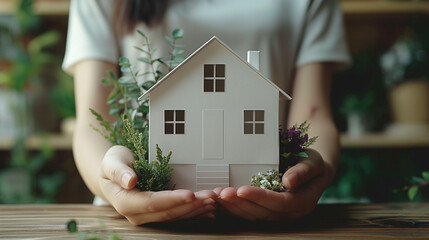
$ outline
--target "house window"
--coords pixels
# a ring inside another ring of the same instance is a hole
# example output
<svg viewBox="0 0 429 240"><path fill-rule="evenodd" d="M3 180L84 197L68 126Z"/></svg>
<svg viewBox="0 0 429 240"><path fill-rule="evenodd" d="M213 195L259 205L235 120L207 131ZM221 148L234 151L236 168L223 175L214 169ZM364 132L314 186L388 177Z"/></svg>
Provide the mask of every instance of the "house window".
<svg viewBox="0 0 429 240"><path fill-rule="evenodd" d="M165 121L164 128L164 133L167 134L184 134L185 132L185 111L183 110L165 110L164 113L164 123Z"/></svg>
<svg viewBox="0 0 429 240"><path fill-rule="evenodd" d="M204 64L204 92L225 92L225 64Z"/></svg>
<svg viewBox="0 0 429 240"><path fill-rule="evenodd" d="M244 110L244 134L264 134L264 110Z"/></svg>

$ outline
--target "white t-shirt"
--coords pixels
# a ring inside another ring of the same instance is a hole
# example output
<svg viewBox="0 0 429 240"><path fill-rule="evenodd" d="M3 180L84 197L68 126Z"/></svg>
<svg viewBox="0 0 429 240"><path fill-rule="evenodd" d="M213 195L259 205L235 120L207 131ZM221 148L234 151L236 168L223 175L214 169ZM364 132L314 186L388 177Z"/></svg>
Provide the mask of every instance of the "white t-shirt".
<svg viewBox="0 0 429 240"><path fill-rule="evenodd" d="M190 54L213 36L217 36L237 53L245 59L248 50L257 50L261 52L260 61L260 72L275 83L286 92L290 93L293 74L295 68L308 63L329 61L347 65L350 61L345 41L341 9L338 0L183 0L172 1L162 23L150 29L142 23L137 25L137 29L149 34L158 56L167 56L168 47L162 37L163 33L169 35L174 28L183 28L186 36L180 41L187 49L185 56ZM142 54L133 47L142 44L142 39L135 31L119 39L112 24L113 0L71 0L67 45L63 68L71 73L74 64L85 59L98 59L116 63L120 56L126 56L140 69L146 67L136 60ZM285 111L280 114L285 125Z"/></svg>

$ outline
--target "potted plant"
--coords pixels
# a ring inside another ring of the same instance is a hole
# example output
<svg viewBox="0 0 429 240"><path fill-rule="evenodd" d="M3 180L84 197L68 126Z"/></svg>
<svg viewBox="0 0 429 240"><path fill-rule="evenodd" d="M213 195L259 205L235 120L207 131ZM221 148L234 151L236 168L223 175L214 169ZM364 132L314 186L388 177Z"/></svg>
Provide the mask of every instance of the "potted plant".
<svg viewBox="0 0 429 240"><path fill-rule="evenodd" d="M50 31L42 33L37 33L37 30L40 25L40 19L32 12L32 0L22 0L19 4L15 15L7 21L0 21L0 67L2 71L0 73L0 110L2 114L0 117L0 137L7 138L14 137L25 136L32 132L34 128L34 119L33 110L34 104L44 100L44 103L38 105L46 105L45 95L41 86L42 86L46 79L52 79L56 78L57 71L52 71L53 67L60 60L46 50L56 44L59 40L59 34L55 31ZM45 122L45 118L38 123Z"/></svg>
<svg viewBox="0 0 429 240"><path fill-rule="evenodd" d="M393 45L381 58L381 65L383 72L385 84L389 91L389 99L391 107L394 124L388 130L395 133L403 133L426 134L429 130L429 62L428 49L423 40L414 35L399 38Z"/></svg>
<svg viewBox="0 0 429 240"><path fill-rule="evenodd" d="M367 92L361 95L353 94L349 94L346 96L340 109L340 112L346 117L347 121L347 131L350 136L360 136L367 132L368 124L368 120L367 116L373 107L375 103L375 94L372 92Z"/></svg>

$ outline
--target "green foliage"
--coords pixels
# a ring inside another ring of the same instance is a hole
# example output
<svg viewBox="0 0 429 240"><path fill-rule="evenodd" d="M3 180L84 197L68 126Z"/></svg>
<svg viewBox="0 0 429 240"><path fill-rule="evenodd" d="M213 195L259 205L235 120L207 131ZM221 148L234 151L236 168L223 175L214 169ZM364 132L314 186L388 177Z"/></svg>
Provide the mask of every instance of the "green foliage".
<svg viewBox="0 0 429 240"><path fill-rule="evenodd" d="M416 196L420 189L428 185L429 185L429 172L425 171L423 172L422 173L422 177L412 176L410 180L410 183L411 185L403 187L403 190L408 192L408 196L409 200L414 200ZM401 192L397 190L396 190L396 192Z"/></svg>
<svg viewBox="0 0 429 240"><path fill-rule="evenodd" d="M410 200L413 200L415 197L418 191L419 187L417 186L412 186L412 187L408 189L408 196Z"/></svg>
<svg viewBox="0 0 429 240"><path fill-rule="evenodd" d="M22 138L17 141L12 150L10 160L8 163L7 168L0 171L0 203L12 204L33 203L51 203L55 201L55 198L61 186L65 180L65 173L59 172L49 174L42 171L44 166L48 163L53 156L53 150L47 143L43 143L41 151L35 154L30 154L26 147L24 138Z"/></svg>
<svg viewBox="0 0 429 240"><path fill-rule="evenodd" d="M340 109L341 113L345 116L348 116L354 113L366 113L370 112L375 105L375 96L374 92L368 92L362 95L351 94L347 95Z"/></svg>
<svg viewBox="0 0 429 240"><path fill-rule="evenodd" d="M252 176L251 181L251 186L259 187L265 189L274 191L278 192L282 192L286 190L282 183L282 174L281 174L277 171L273 169L274 170L270 170L265 173L259 173L256 175Z"/></svg>
<svg viewBox="0 0 429 240"><path fill-rule="evenodd" d="M15 16L14 23L19 26L19 30L13 30L13 26L0 26L0 55L0 60L4 59L10 66L7 70L2 72L0 78L0 84L7 87L15 89L17 91L22 91L38 83L38 79L40 76L56 78L57 71L52 71L52 66L57 64L56 68L60 70L58 63L60 59L48 50L59 42L60 36L57 31L50 31L39 34L33 37L34 33L38 31L40 26L40 18L33 13L33 0L20 0Z"/></svg>
<svg viewBox="0 0 429 240"><path fill-rule="evenodd" d="M169 186L171 176L173 169L169 165L170 158L172 153L170 151L166 156L162 156L162 150L156 144L156 149L157 153L156 155L156 159L149 162L145 160L141 161L136 161L133 166L136 173L139 177L136 187L143 191L157 191L168 190L174 188Z"/></svg>
<svg viewBox="0 0 429 240"><path fill-rule="evenodd" d="M122 238L111 230L107 230L106 226L102 220L98 220L101 226L101 230L93 230L86 232L83 231L79 232L78 229L78 224L76 220L71 220L67 222L66 227L67 231L71 234L77 239L80 240L122 240Z"/></svg>
<svg viewBox="0 0 429 240"><path fill-rule="evenodd" d="M68 75L64 72L58 68L57 77L57 82L50 92L50 100L57 115L62 118L68 118L76 116L75 104L74 89L73 79Z"/></svg>
<svg viewBox="0 0 429 240"><path fill-rule="evenodd" d="M170 71L184 59L181 55L186 51L176 44L176 40L183 38L183 30L177 29L172 32L172 37L164 36L168 45L173 49L170 53L170 60L164 62L163 58L154 58L153 55L156 51L149 41L149 37L144 33L138 30L138 34L142 37L143 41L142 45L134 47L140 52L144 53L144 57L140 57L136 60L148 65L151 70L141 73L135 70L128 58L122 56L119 60L120 71L123 75L119 78L111 72L108 72L108 77L103 79L101 83L107 87L111 87L112 91L108 97L107 104L110 105L110 114L118 118L118 120L112 124L104 119L101 115L94 110L90 108L91 113L95 116L99 124L99 127L91 126L98 132L114 145L122 145L130 149L136 160L133 165L138 177L137 188L144 191L157 191L171 189L168 185L171 178L172 169L168 164L171 155L171 151L167 156L163 157L161 149L157 146L157 159L148 162L148 115L149 111L148 100L139 101L138 98L164 76L163 68Z"/></svg>

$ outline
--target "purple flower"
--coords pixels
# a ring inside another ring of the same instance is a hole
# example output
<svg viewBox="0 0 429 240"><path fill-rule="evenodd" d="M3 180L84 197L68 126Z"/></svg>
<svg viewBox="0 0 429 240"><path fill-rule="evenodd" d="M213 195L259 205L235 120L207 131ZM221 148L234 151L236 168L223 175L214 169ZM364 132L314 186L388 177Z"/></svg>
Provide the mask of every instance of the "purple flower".
<svg viewBox="0 0 429 240"><path fill-rule="evenodd" d="M308 134L306 134L299 140L298 144L301 149L302 147L302 145L306 143L308 139Z"/></svg>
<svg viewBox="0 0 429 240"><path fill-rule="evenodd" d="M299 137L299 136L301 133L301 131L297 130L296 131L294 127L293 127L289 129L288 130L288 137L293 140L294 139L300 138Z"/></svg>

